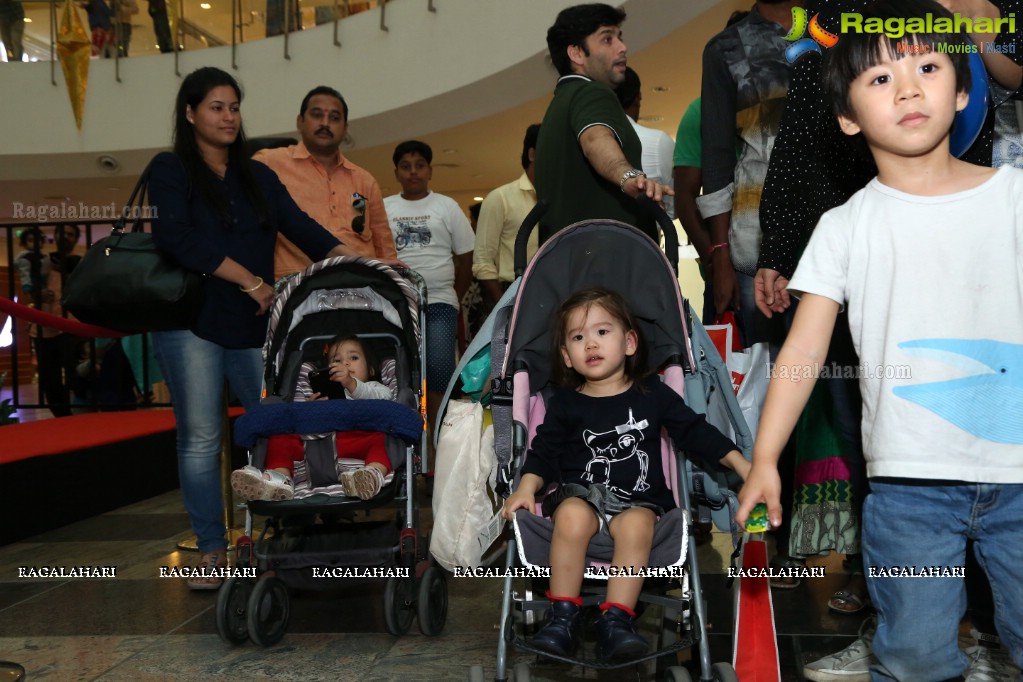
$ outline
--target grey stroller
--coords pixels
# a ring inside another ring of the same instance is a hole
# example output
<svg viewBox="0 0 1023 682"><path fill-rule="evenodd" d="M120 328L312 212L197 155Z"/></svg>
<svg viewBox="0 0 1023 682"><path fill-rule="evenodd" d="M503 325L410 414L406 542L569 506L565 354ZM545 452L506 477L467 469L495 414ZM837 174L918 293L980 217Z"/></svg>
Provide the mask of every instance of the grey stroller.
<svg viewBox="0 0 1023 682"><path fill-rule="evenodd" d="M563 300L578 289L599 286L616 290L628 299L647 339L650 366L660 368L663 382L682 395L696 412L705 412L709 398L730 401L728 412L746 457L751 455L752 439L735 401L726 369L680 293L676 277L678 248L675 231L661 211L667 257L652 240L634 228L614 221L589 221L569 226L544 244L488 320L492 367L492 403L498 494L507 498L516 483L519 469L538 424L543 420L548 379L551 316ZM664 438L661 455L667 485L672 489L678 507L659 519L649 566L661 567L666 578L647 579L639 602L663 607L660 644L651 652L632 660L608 663L585 657L557 657L535 649L517 627L534 621L533 612L548 607L546 599L533 599L533 584L520 593L513 590L511 568L521 565L539 571L546 567L551 521L520 509L502 557L506 568L495 680L508 680L508 647L578 665L604 669L634 666L698 645L702 680L735 680L735 674L729 663L712 664L704 632L705 614L693 537L689 533L694 511L707 518L712 516L720 528L737 532L731 521L737 501L729 488L738 484L738 478L698 470ZM614 551L610 539L596 536L588 551L588 574L600 578ZM531 215L518 234L517 273L525 261L525 238L536 219ZM665 670L670 680L690 680L689 671L675 665ZM518 664L513 672L516 682L530 677L528 664ZM587 595L584 585L584 606L601 602L601 594ZM483 680L483 668L475 665L470 671L470 680ZM471 346L464 356L471 359L477 351ZM501 560L497 552L488 561Z"/></svg>

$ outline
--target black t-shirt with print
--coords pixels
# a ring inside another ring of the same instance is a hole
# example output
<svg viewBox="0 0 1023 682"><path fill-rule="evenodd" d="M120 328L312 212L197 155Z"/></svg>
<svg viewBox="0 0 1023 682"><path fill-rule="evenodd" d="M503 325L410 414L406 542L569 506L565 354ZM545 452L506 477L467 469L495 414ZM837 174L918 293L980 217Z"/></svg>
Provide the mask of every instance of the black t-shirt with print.
<svg viewBox="0 0 1023 682"><path fill-rule="evenodd" d="M635 384L621 394L608 397L590 397L573 390L559 389L549 399L544 422L538 428L522 471L540 476L545 482L603 484L620 499L634 503L650 503L666 510L676 507L671 491L667 488L661 459L660 436L662 426L679 448L700 459L706 466L721 468L717 461L737 446L688 407L680 396L654 376Z"/></svg>

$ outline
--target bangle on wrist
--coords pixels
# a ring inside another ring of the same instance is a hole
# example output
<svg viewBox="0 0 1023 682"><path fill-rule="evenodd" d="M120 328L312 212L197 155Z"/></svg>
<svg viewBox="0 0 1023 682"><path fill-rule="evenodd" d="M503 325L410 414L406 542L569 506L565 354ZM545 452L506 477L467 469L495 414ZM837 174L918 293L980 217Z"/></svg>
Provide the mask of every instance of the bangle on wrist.
<svg viewBox="0 0 1023 682"><path fill-rule="evenodd" d="M262 278L257 276L257 283L250 288L244 288L239 286L240 291L244 293L251 293L263 286L264 282Z"/></svg>
<svg viewBox="0 0 1023 682"><path fill-rule="evenodd" d="M710 254L713 254L716 250L724 248L729 248L730 245L727 241L722 243L716 244L710 246L709 251Z"/></svg>

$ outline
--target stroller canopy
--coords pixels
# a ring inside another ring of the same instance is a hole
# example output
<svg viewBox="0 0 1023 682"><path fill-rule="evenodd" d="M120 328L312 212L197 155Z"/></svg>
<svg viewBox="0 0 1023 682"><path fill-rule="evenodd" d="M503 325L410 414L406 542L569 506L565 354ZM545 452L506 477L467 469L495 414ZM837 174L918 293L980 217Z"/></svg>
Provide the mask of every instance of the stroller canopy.
<svg viewBox="0 0 1023 682"><path fill-rule="evenodd" d="M295 344L288 342L289 334L305 320L304 331L310 331L310 324L318 313L337 310L370 311L379 313L380 324L392 329L401 336L404 352L408 353L411 366L418 366L420 330L418 294L412 284L393 269L379 261L360 257L336 257L315 263L285 283L274 299L263 353L265 364L265 385L275 393L280 391L281 372L285 369L285 357Z"/></svg>
<svg viewBox="0 0 1023 682"><path fill-rule="evenodd" d="M615 290L628 301L637 319L648 347L650 369L658 368L670 361L692 367L686 336L685 310L676 277L667 259L656 243L637 229L616 221L581 221L562 230L540 247L523 276L511 322L510 343L502 376L508 376L522 368L529 371L531 393L540 390L549 379L553 317L561 303L576 291L598 286Z"/></svg>

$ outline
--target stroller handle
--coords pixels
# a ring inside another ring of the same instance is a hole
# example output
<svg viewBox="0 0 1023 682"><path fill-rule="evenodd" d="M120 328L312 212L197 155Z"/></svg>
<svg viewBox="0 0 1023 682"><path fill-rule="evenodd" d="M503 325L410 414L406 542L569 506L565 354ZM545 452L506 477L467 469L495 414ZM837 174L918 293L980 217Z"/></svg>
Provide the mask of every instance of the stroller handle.
<svg viewBox="0 0 1023 682"><path fill-rule="evenodd" d="M664 237L665 246L664 251L674 274L678 277L679 243L678 234L671 219L661 206L642 193L636 199L637 203L646 213L654 218ZM522 222L516 237L514 252L514 271L516 279L521 277L526 269L527 261L526 253L529 237L538 224L547 207L547 203L539 200Z"/></svg>

